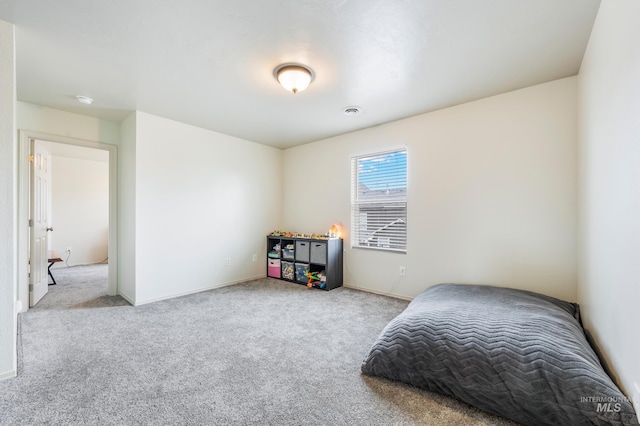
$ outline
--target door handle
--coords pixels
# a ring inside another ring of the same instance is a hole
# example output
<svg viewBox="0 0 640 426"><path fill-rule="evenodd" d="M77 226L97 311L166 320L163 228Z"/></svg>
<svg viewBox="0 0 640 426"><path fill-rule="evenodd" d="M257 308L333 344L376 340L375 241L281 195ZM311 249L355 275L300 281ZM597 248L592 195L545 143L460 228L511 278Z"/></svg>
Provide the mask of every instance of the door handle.
<svg viewBox="0 0 640 426"><path fill-rule="evenodd" d="M47 227L46 229L47 233L49 231L53 231L53 227Z"/></svg>

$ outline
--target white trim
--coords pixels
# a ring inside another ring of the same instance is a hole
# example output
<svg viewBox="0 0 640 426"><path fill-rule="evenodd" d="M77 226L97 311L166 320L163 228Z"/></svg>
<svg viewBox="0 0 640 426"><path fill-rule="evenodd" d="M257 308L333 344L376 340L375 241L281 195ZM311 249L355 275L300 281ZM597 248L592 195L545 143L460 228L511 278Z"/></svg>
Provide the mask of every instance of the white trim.
<svg viewBox="0 0 640 426"><path fill-rule="evenodd" d="M29 155L30 149L28 137L24 142L22 133L20 133L18 143L18 163L17 167L18 179L18 198L17 237L18 243L17 252L18 274L17 279L18 283L17 294L17 298L21 303L21 312L27 311L29 307L29 258L28 254L29 246L29 227L28 223L29 215L29 193L30 189L29 162Z"/></svg>
<svg viewBox="0 0 640 426"><path fill-rule="evenodd" d="M121 293L120 292L119 296L126 300L130 305L135 306L135 302L127 296L125 294Z"/></svg>
<svg viewBox="0 0 640 426"><path fill-rule="evenodd" d="M118 260L117 195L118 171L117 146L100 142L77 139L28 130L19 130L18 183L19 188L18 199L18 298L22 303L23 312L28 310L29 304L28 262L29 236L28 218L29 192L30 188L29 179L29 139L35 139L109 151L109 236L108 255L109 259L108 266L108 295L113 296L118 294Z"/></svg>
<svg viewBox="0 0 640 426"><path fill-rule="evenodd" d="M357 157L371 156L372 155L381 154L381 155L394 152L401 150L409 151L407 144L399 144L397 145L384 145L384 147L372 148L366 151L362 151L358 153L352 153L349 158L350 162L352 158Z"/></svg>
<svg viewBox="0 0 640 426"><path fill-rule="evenodd" d="M409 301L413 300L413 297L409 297L407 296L394 293L381 291L355 285L351 284L343 284L343 287L355 290L376 294L394 298Z"/></svg>
<svg viewBox="0 0 640 426"><path fill-rule="evenodd" d="M0 374L0 381L2 381L10 379L17 377L17 371L15 370L10 370L10 371L3 373Z"/></svg>
<svg viewBox="0 0 640 426"><path fill-rule="evenodd" d="M137 301L133 306L140 306L142 305L175 298L193 294L226 287L238 284L252 281L267 278L266 274L258 276L245 278L228 282L205 287L199 289L187 291L188 292L177 293L157 298L146 300L141 302ZM125 299L131 303L130 299Z"/></svg>

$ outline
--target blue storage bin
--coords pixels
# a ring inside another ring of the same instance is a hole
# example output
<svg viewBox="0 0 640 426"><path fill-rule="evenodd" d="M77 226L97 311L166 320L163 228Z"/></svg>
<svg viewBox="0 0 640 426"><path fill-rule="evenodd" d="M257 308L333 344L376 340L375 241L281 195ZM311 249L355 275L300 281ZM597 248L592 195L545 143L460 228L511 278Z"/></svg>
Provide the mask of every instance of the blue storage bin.
<svg viewBox="0 0 640 426"><path fill-rule="evenodd" d="M307 283L308 282L308 278L306 274L309 270L309 264L297 263L295 265L295 271L296 281L303 283Z"/></svg>

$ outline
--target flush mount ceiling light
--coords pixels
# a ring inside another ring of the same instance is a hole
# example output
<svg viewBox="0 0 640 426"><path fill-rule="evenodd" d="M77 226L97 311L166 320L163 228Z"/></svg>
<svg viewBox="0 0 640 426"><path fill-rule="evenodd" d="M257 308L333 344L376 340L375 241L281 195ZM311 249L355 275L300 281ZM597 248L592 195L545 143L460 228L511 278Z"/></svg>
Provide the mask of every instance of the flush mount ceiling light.
<svg viewBox="0 0 640 426"><path fill-rule="evenodd" d="M85 96L80 95L76 96L76 98L77 101L83 104L88 105L92 104L93 100L92 98Z"/></svg>
<svg viewBox="0 0 640 426"><path fill-rule="evenodd" d="M315 73L308 67L302 64L290 63L280 65L274 69L274 76L285 89L295 94L306 89L315 77Z"/></svg>

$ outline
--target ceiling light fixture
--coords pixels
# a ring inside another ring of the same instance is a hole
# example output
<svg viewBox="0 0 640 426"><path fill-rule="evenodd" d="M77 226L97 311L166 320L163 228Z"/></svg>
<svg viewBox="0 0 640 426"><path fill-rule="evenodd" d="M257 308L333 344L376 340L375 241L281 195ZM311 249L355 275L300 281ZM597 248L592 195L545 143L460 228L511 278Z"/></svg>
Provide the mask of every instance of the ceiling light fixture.
<svg viewBox="0 0 640 426"><path fill-rule="evenodd" d="M83 104L88 105L92 104L93 103L93 99L89 97L80 95L76 96L77 101Z"/></svg>
<svg viewBox="0 0 640 426"><path fill-rule="evenodd" d="M295 94L306 89L315 77L315 73L308 67L302 64L290 63L280 65L274 69L274 76L285 89Z"/></svg>

